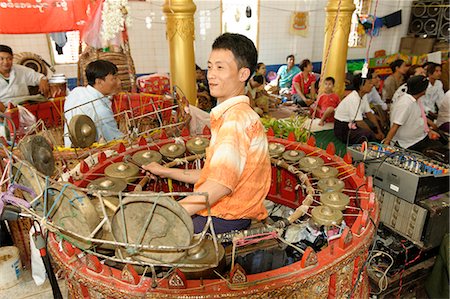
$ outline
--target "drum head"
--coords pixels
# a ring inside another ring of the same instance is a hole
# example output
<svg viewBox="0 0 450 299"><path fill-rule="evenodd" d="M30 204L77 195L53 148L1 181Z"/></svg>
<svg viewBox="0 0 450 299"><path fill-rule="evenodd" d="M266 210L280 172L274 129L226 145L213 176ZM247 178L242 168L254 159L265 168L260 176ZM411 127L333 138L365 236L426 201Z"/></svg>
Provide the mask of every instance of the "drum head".
<svg viewBox="0 0 450 299"><path fill-rule="evenodd" d="M168 197L148 196L150 197L128 197L123 200L123 207L118 209L111 222L113 235L118 242L123 242L137 244L156 246L189 246L193 235L193 225L192 220L185 209L176 201ZM121 249L122 254L138 261L149 263L169 263L174 262L186 255L186 252L174 250L160 250L136 249L133 253L128 250ZM144 225L146 222L149 224L145 229ZM143 240L138 240L141 235Z"/></svg>
<svg viewBox="0 0 450 299"><path fill-rule="evenodd" d="M97 133L95 124L93 120L89 116L80 114L71 118L68 128L69 132L69 137L74 147L85 148L91 146L96 140Z"/></svg>

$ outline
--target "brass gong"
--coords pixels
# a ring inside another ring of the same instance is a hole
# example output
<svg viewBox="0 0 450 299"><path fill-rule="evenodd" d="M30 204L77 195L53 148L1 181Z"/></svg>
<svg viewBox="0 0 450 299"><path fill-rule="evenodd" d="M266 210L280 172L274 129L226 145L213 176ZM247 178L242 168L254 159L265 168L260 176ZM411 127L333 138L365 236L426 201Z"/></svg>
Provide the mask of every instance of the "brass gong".
<svg viewBox="0 0 450 299"><path fill-rule="evenodd" d="M209 146L209 139L202 137L194 137L186 142L186 146L189 152L193 153L194 154L201 154L205 153L206 148Z"/></svg>
<svg viewBox="0 0 450 299"><path fill-rule="evenodd" d="M97 133L96 127L94 121L88 116L83 114L79 114L72 117L68 125L69 137L74 147L85 148L90 146L96 141Z"/></svg>
<svg viewBox="0 0 450 299"><path fill-rule="evenodd" d="M113 217L111 223L113 235L118 242L156 246L187 246L190 244L194 231L192 220L186 210L176 201L168 197L148 196L150 197L128 197L123 200L123 208L119 208ZM120 248L121 254L135 260L148 263L162 262L163 263L171 263L176 261L185 256L186 251L149 249L126 249ZM145 223L147 223L148 227L144 227ZM126 219L124 224L122 219ZM142 235L142 240L138 239Z"/></svg>
<svg viewBox="0 0 450 299"><path fill-rule="evenodd" d="M180 144L174 143L169 143L162 146L159 151L161 154L161 155L170 159L173 159L181 157L185 152L185 146Z"/></svg>
<svg viewBox="0 0 450 299"><path fill-rule="evenodd" d="M285 150L285 146L283 144L279 143L269 143L268 148L270 157L280 157Z"/></svg>
<svg viewBox="0 0 450 299"><path fill-rule="evenodd" d="M100 222L100 219L94 206L85 194L75 189L70 185L66 187L58 185L53 185L47 190L48 194L48 204L47 211L53 206L55 207L50 215L53 223L63 228L65 230L60 232L72 243L76 246L82 249L86 249L91 248L92 244L73 235L71 232L76 233L84 237L88 237L94 230Z"/></svg>
<svg viewBox="0 0 450 299"><path fill-rule="evenodd" d="M343 218L343 216L342 212L336 209L332 208L328 206L317 206L312 209L311 213L313 222L318 225L320 226L324 225L325 226L338 225L342 222Z"/></svg>
<svg viewBox="0 0 450 299"><path fill-rule="evenodd" d="M329 192L325 193L320 194L320 202L324 205L341 211L345 210L348 205L350 201L349 196L343 193L339 192Z"/></svg>
<svg viewBox="0 0 450 299"><path fill-rule="evenodd" d="M304 157L299 160L299 168L304 171L309 172L313 170L314 168L321 167L324 163L324 162L321 158L317 157Z"/></svg>
<svg viewBox="0 0 450 299"><path fill-rule="evenodd" d="M36 168L37 170L45 175L50 176L54 174L55 168L55 162L51 145L48 142L45 137L38 135L31 136L27 136L20 141L19 148L22 153L24 158Z"/></svg>
<svg viewBox="0 0 450 299"><path fill-rule="evenodd" d="M207 239L203 239L199 245L189 250L186 256L181 259L178 263L183 264L213 264L218 262L217 266L212 268L207 266L203 267L181 267L180 270L185 274L187 279L198 279L202 278L204 279L217 277L213 270L220 272L227 265L224 258L225 254L225 248L220 244L218 244L218 250L216 253L213 240ZM197 240L193 240L192 243L197 242Z"/></svg>
<svg viewBox="0 0 450 299"><path fill-rule="evenodd" d="M104 172L107 177L122 179L128 181L126 182L131 182L137 179L139 173L139 169L136 165L129 163L122 162L118 162L110 165L106 167Z"/></svg>
<svg viewBox="0 0 450 299"><path fill-rule="evenodd" d="M315 178L321 179L328 178L337 177L338 173L338 171L336 168L328 166L320 166L322 167L318 167L311 170L312 174Z"/></svg>
<svg viewBox="0 0 450 299"><path fill-rule="evenodd" d="M162 155L158 152L153 150L143 150L135 153L132 157L133 161L142 166L142 165L146 165L152 162L160 163L162 159Z"/></svg>
<svg viewBox="0 0 450 299"><path fill-rule="evenodd" d="M94 191L95 190L101 190L115 192L120 192L124 190L127 186L127 182L123 179L112 177L102 177L92 181L87 187L89 189Z"/></svg>
<svg viewBox="0 0 450 299"><path fill-rule="evenodd" d="M327 178L325 179L321 179L319 180L317 185L319 190L321 190L323 193L328 192L334 192L332 191L340 192L344 189L345 185L345 183L337 178Z"/></svg>
<svg viewBox="0 0 450 299"><path fill-rule="evenodd" d="M306 155L305 154L303 151L295 150L288 150L284 152L283 152L282 156L284 160L285 160L288 162L293 162L293 163L297 162L302 158Z"/></svg>

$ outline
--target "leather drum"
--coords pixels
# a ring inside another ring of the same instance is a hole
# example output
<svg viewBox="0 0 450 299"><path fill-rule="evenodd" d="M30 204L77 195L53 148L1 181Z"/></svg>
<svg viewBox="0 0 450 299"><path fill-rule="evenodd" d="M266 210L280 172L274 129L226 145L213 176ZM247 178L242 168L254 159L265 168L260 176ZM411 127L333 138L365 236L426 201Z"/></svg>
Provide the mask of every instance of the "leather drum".
<svg viewBox="0 0 450 299"><path fill-rule="evenodd" d="M185 146L180 144L174 143L170 143L162 146L159 151L161 154L163 156L171 160L181 157L185 152L186 150Z"/></svg>
<svg viewBox="0 0 450 299"><path fill-rule="evenodd" d="M138 166L135 165L130 163L121 162L117 162L110 165L106 167L104 172L107 177L116 178L124 180L127 182L132 182L136 180L139 176L139 170Z"/></svg>
<svg viewBox="0 0 450 299"><path fill-rule="evenodd" d="M342 211L346 209L346 206L348 206L350 201L349 196L343 193L339 192L328 192L326 193L322 193L320 196L320 202L324 205Z"/></svg>
<svg viewBox="0 0 450 299"><path fill-rule="evenodd" d="M324 162L321 158L312 156L313 157L305 157L300 159L299 162L299 167L302 171L309 172L316 168L321 167L324 163Z"/></svg>
<svg viewBox="0 0 450 299"><path fill-rule="evenodd" d="M329 166L320 166L322 167L318 167L311 170L312 174L315 178L321 179L328 178L337 177L339 172L338 171L337 169Z"/></svg>
<svg viewBox="0 0 450 299"><path fill-rule="evenodd" d="M111 222L113 235L118 242L123 242L154 246L188 246L191 242L193 235L193 225L192 220L185 209L176 201L168 197L162 196L149 196L147 197L138 196L134 197L128 197L123 200L123 208L119 208L113 217ZM141 249L137 248L132 251L121 248L120 250L123 255L135 260L147 263L170 263L175 262L185 256L186 251L149 249ZM124 224L122 219L126 219Z"/></svg>
<svg viewBox="0 0 450 299"><path fill-rule="evenodd" d="M298 162L301 158L305 157L305 153L303 151L295 150L288 150L284 152L283 152L282 156L285 161L289 163L294 163Z"/></svg>
<svg viewBox="0 0 450 299"><path fill-rule="evenodd" d="M320 179L317 184L318 189L324 193L327 192L334 192L332 191L338 192L342 192L342 191L345 187L345 183L337 178L328 178L324 179Z"/></svg>
<svg viewBox="0 0 450 299"><path fill-rule="evenodd" d="M270 158L271 157L272 157L276 158L281 156L285 150L285 146L283 144L279 143L269 143L268 147L269 151Z"/></svg>
<svg viewBox="0 0 450 299"><path fill-rule="evenodd" d="M317 206L312 209L311 214L312 218L311 218L314 223L319 226L324 226L328 227L334 225L340 225L343 219L343 215L341 211L330 207L328 206Z"/></svg>
<svg viewBox="0 0 450 299"><path fill-rule="evenodd" d="M159 152L152 150L143 150L135 153L132 157L133 161L139 165L146 165L152 162L161 163L162 157L162 156Z"/></svg>
<svg viewBox="0 0 450 299"><path fill-rule="evenodd" d="M206 150L206 149L209 145L209 139L202 137L194 137L186 142L186 146L189 152L193 153L194 154L204 154Z"/></svg>

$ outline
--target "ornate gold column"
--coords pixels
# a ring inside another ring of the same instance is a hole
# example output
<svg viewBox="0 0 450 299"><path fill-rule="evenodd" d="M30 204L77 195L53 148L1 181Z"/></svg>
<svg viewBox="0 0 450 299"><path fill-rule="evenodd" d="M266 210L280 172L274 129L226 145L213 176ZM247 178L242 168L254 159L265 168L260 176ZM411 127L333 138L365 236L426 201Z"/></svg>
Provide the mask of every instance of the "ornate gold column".
<svg viewBox="0 0 450 299"><path fill-rule="evenodd" d="M325 35L322 64L322 79L331 76L336 80L335 87L335 92L340 96L344 95L345 85L345 71L347 58L348 44L348 39L351 26L351 22L352 14L355 9L355 6L352 0L329 0L326 9L326 16ZM334 35L329 51L328 49L333 32L334 27ZM340 9L338 8L341 1Z"/></svg>
<svg viewBox="0 0 450 299"><path fill-rule="evenodd" d="M195 105L197 93L196 88L196 75L195 68L194 45L195 32L194 29L194 20L193 16L196 10L196 6L192 0L166 0L162 10L166 16L166 37L169 43L170 61L170 72L172 88L176 86L185 94L190 103Z"/></svg>

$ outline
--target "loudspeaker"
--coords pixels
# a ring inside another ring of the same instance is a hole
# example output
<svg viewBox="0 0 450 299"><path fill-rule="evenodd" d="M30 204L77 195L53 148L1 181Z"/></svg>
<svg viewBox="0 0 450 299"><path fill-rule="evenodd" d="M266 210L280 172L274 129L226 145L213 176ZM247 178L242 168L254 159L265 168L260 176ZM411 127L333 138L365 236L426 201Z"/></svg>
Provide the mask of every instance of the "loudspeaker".
<svg viewBox="0 0 450 299"><path fill-rule="evenodd" d="M420 36L425 35L428 37L435 37L443 39L449 39L449 24L450 20L449 13L449 5L446 0L433 0L431 1L415 1L412 3L409 28L408 33L415 36Z"/></svg>

